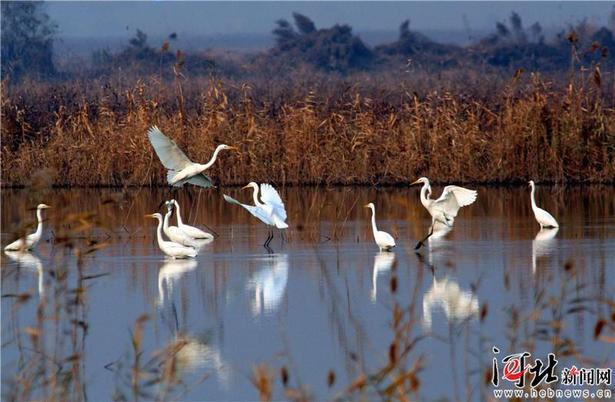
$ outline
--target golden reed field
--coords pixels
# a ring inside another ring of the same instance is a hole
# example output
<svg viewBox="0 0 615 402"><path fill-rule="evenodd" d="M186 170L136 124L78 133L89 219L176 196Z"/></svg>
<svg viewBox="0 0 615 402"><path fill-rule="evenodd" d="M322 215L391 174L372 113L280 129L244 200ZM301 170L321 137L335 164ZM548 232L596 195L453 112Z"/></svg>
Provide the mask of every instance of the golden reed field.
<svg viewBox="0 0 615 402"><path fill-rule="evenodd" d="M345 78L300 70L287 77L260 77L248 82L178 75L165 79L158 75L135 80L118 75L111 78L53 83L22 82L16 85L4 80L2 87L2 186L21 186L40 179L62 186L148 186L165 184L164 171L145 135L150 125L157 125L195 161L207 161L218 142L239 146L240 153L222 153L224 163L216 164L210 172L215 182L233 186L252 180L288 184L404 184L422 175L444 182L508 183L533 180L563 183L612 183L615 179L615 86L612 72L579 70L555 81L539 74L517 73L508 77L459 70L430 75L423 71L406 71L397 75L356 74Z"/></svg>

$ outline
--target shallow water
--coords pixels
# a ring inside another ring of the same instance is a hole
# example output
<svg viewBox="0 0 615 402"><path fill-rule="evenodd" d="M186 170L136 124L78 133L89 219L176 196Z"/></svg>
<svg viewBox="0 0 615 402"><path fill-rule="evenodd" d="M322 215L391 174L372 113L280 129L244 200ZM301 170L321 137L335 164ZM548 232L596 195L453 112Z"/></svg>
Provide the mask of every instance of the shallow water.
<svg viewBox="0 0 615 402"><path fill-rule="evenodd" d="M31 256L2 256L2 367L3 399L47 399L54 395L69 395L71 399L107 400L113 397L195 400L255 400L259 394L252 382L254 366L264 363L272 377L273 399L287 398L280 374L282 367L288 374L287 386L319 400L360 393L369 397L383 391L401 373L416 368L415 399L476 400L490 398L493 387L485 379L491 368L493 345L502 350L502 355L527 350L544 360L549 351L557 354L561 368L580 361L583 366L611 367L615 358L613 344L593 336L597 321L611 318L615 279L615 191L614 187L558 188L538 186L537 203L559 219L560 231L540 231L530 209L528 188L479 188L478 202L461 210L452 232L432 240L416 255L413 245L428 232L429 217L418 200L418 188L289 188L282 191L289 217L288 242L283 243L276 232L271 255L262 247L268 230L245 211L223 201L219 190L183 190L175 194L187 223L205 224L219 236L203 248L195 261L166 261L155 243L155 222L143 215L157 211L168 190L2 190L2 245L7 244L24 223L33 220L34 212L26 209L43 201L55 207L49 213L43 242ZM374 201L380 230L390 231L399 245L392 253L379 253L372 240L368 210L361 206ZM378 383L373 375L388 365L392 340L397 349L396 369ZM359 391L347 387L366 373L368 384ZM228 188L229 195L248 202L251 193ZM399 333L392 330L394 311L403 311Z"/></svg>

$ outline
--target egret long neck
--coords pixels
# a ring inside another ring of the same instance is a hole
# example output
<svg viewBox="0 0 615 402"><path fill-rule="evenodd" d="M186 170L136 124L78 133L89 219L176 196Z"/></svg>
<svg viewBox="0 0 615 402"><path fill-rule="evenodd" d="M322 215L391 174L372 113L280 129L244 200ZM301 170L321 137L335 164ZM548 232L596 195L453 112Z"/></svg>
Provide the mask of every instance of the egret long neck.
<svg viewBox="0 0 615 402"><path fill-rule="evenodd" d="M532 209L534 209L535 210L537 206L535 200L535 187L533 184L531 187L531 203Z"/></svg>
<svg viewBox="0 0 615 402"><path fill-rule="evenodd" d="M37 228L35 234L38 238L39 237L42 235L43 228L42 209L37 209L37 213L36 214L38 223Z"/></svg>
<svg viewBox="0 0 615 402"><path fill-rule="evenodd" d="M254 186L253 189L253 198L255 206L262 206L263 204L259 201L258 196L258 186Z"/></svg>
<svg viewBox="0 0 615 402"><path fill-rule="evenodd" d="M427 207L429 204L431 200L428 197L428 191L430 190L430 186L429 183L424 183L420 193L420 199L423 206Z"/></svg>
<svg viewBox="0 0 615 402"><path fill-rule="evenodd" d="M215 162L219 153L222 149L221 145L220 147L219 145L215 150L210 161L203 165L203 170L205 170L211 167Z"/></svg>
<svg viewBox="0 0 615 402"><path fill-rule="evenodd" d="M160 247L161 247L164 241L162 237L162 229L163 223L161 219L158 219L157 232L157 240Z"/></svg>
<svg viewBox="0 0 615 402"><path fill-rule="evenodd" d="M369 208L372 210L372 218L371 220L372 224L372 228L374 235L376 234L377 230L376 220L375 215L375 208L373 207Z"/></svg>
<svg viewBox="0 0 615 402"><path fill-rule="evenodd" d="M175 208L176 210L176 214L178 225L179 226L181 227L183 224L182 218L181 217L180 208L178 203L174 203Z"/></svg>
<svg viewBox="0 0 615 402"><path fill-rule="evenodd" d="M163 228L164 226L165 231L168 230L169 224L169 218L172 212L171 210L167 210L169 211L165 214L164 219Z"/></svg>

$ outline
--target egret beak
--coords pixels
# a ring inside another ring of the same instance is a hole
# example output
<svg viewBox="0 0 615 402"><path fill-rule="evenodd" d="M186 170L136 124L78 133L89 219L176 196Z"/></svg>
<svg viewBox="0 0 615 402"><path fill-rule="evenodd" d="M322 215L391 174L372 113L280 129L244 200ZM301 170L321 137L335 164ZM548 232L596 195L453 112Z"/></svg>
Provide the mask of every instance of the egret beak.
<svg viewBox="0 0 615 402"><path fill-rule="evenodd" d="M242 189L246 189L252 187L249 185L245 185L247 186L242 187Z"/></svg>
<svg viewBox="0 0 615 402"><path fill-rule="evenodd" d="M148 214L143 217L150 218L154 218L154 214Z"/></svg>
<svg viewBox="0 0 615 402"><path fill-rule="evenodd" d="M50 206L45 204L42 208L43 209L48 209L53 207Z"/></svg>
<svg viewBox="0 0 615 402"><path fill-rule="evenodd" d="M238 148L234 146L229 146L227 149L227 150L239 152L239 148Z"/></svg>
<svg viewBox="0 0 615 402"><path fill-rule="evenodd" d="M369 208L369 205L364 205L364 208Z"/></svg>
<svg viewBox="0 0 615 402"><path fill-rule="evenodd" d="M420 180L421 179L417 180L410 184L411 185L420 184Z"/></svg>

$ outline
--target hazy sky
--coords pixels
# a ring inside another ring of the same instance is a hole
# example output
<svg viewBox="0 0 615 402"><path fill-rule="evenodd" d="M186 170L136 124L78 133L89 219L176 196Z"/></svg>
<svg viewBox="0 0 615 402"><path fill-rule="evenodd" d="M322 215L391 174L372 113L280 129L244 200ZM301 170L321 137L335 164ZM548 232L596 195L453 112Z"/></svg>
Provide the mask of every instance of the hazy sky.
<svg viewBox="0 0 615 402"><path fill-rule="evenodd" d="M545 29L562 27L564 23L575 22L584 18L592 19L602 24L606 24L613 8L613 2L349 2L191 2L159 1L127 2L51 2L47 4L47 12L59 24L60 36L74 37L131 36L137 27L151 35L165 35L171 32L182 34L208 34L262 33L271 31L275 20L282 18L291 19L293 10L311 17L318 27L326 27L338 23L349 23L355 31L384 30L395 30L404 19L411 19L411 29L424 30L461 30L468 27L474 30L492 29L495 21L507 19L513 10L518 12L527 26L539 20Z"/></svg>

